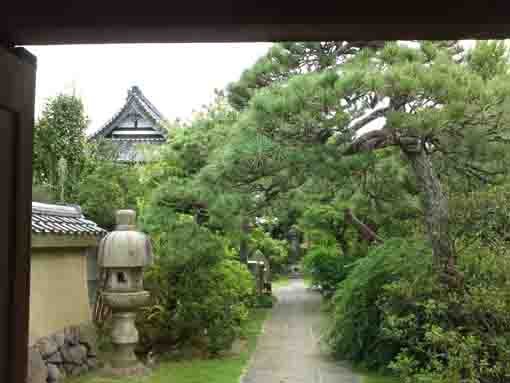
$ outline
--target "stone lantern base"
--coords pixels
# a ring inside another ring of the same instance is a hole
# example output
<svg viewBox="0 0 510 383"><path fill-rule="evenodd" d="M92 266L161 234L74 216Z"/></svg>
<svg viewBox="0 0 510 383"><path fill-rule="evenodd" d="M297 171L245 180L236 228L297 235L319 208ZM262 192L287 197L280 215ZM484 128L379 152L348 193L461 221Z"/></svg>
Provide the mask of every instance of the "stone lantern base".
<svg viewBox="0 0 510 383"><path fill-rule="evenodd" d="M146 291L126 293L115 293L107 292L103 293L104 300L113 310L112 321L112 341L114 349L111 356L110 363L104 370L105 374L117 376L131 376L146 375L150 370L145 367L137 358L134 351L139 339L139 335L135 325L136 309L144 305L148 301L150 294Z"/></svg>
<svg viewBox="0 0 510 383"><path fill-rule="evenodd" d="M136 365L138 362L134 350L138 341L138 332L134 323L136 316L136 314L132 312L113 312L113 323L112 340L114 348L114 351L112 355L111 362L113 368L127 368Z"/></svg>

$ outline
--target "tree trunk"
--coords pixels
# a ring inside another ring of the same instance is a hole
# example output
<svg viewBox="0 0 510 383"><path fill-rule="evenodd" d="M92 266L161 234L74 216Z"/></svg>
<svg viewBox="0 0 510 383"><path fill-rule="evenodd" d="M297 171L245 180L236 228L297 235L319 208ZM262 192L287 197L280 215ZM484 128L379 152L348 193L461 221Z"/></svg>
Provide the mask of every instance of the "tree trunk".
<svg viewBox="0 0 510 383"><path fill-rule="evenodd" d="M451 276L455 274L455 258L453 246L450 236L449 229L449 220L448 201L447 197L443 191L440 181L435 172L431 161L422 146L418 150L406 153L417 180L417 185L420 191L422 201L424 208L425 218L429 239L432 244L434 265L437 270L444 275L449 275Z"/></svg>

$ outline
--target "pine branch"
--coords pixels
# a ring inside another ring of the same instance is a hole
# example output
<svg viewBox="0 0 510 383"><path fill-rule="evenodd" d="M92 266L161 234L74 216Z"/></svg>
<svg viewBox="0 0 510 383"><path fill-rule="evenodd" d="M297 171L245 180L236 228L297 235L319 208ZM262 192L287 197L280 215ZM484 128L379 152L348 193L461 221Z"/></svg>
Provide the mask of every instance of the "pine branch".
<svg viewBox="0 0 510 383"><path fill-rule="evenodd" d="M364 134L355 140L343 153L343 155L352 155L357 154L363 152L367 152L382 148L396 145L397 143L392 131L386 126L379 130L371 131Z"/></svg>
<svg viewBox="0 0 510 383"><path fill-rule="evenodd" d="M370 228L360 220L353 214L352 210L348 208L349 209L345 209L345 214L346 222L356 224L354 225L358 226L362 234L367 240L382 243L385 241L380 237Z"/></svg>
<svg viewBox="0 0 510 383"><path fill-rule="evenodd" d="M362 118L352 125L349 129L351 132L355 133L366 126L368 124L374 121L379 118L384 117L385 117L388 112L393 108L389 107L383 107L385 108L378 109L374 111L368 115L363 118Z"/></svg>

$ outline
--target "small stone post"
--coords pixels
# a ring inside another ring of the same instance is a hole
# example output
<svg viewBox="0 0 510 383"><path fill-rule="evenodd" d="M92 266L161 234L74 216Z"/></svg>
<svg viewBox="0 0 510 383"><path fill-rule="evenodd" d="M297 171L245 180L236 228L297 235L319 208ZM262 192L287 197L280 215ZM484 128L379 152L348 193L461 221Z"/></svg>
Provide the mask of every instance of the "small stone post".
<svg viewBox="0 0 510 383"><path fill-rule="evenodd" d="M264 272L265 261L264 257L261 251L260 250L256 250L254 254L253 258L256 262L256 279L257 295L261 296L263 294L265 278L265 270Z"/></svg>

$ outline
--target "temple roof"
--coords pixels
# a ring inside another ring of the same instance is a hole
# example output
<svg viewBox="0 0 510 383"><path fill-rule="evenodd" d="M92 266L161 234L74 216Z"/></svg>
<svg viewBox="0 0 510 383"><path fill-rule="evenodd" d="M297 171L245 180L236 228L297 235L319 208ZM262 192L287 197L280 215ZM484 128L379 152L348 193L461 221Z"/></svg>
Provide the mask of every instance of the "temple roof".
<svg viewBox="0 0 510 383"><path fill-rule="evenodd" d="M92 138L105 138L117 141L123 141L158 142L166 142L166 131L163 126L165 119L161 112L145 97L138 86L134 86L128 90L128 95L125 103L121 109L98 131L92 135Z"/></svg>

